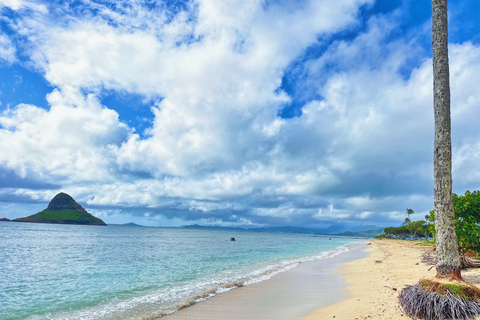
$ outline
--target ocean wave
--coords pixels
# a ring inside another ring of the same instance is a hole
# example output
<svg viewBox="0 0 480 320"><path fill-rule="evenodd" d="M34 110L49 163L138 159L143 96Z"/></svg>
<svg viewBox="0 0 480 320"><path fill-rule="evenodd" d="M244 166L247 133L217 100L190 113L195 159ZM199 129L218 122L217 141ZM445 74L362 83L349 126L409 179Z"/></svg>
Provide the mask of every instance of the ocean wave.
<svg viewBox="0 0 480 320"><path fill-rule="evenodd" d="M91 320L101 319L106 320L121 319L150 320L157 319L218 295L236 288L250 285L268 280L278 274L294 268L302 263L316 260L327 259L349 251L352 242L338 247L296 259L284 259L260 265L247 267L242 269L222 272L216 275L186 283L163 288L150 293L128 298L110 300L109 302L93 307L47 317L52 320L62 319L69 320L76 320L80 319Z"/></svg>

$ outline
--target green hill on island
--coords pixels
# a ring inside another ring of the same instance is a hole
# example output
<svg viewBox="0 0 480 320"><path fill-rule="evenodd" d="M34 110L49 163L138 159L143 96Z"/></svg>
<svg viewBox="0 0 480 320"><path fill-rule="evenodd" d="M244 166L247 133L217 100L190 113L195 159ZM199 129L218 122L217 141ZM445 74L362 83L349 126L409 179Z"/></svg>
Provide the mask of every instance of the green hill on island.
<svg viewBox="0 0 480 320"><path fill-rule="evenodd" d="M69 224L92 225L107 225L100 219L95 217L89 213L69 195L65 193L58 193L51 201L46 209L33 215L23 218L19 218L12 221L19 222L47 223L58 224Z"/></svg>

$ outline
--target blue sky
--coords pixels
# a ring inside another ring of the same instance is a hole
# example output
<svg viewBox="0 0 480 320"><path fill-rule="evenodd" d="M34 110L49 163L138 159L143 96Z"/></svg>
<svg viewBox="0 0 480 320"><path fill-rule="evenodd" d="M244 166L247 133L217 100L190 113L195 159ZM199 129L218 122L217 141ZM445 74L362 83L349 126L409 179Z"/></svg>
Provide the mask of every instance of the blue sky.
<svg viewBox="0 0 480 320"><path fill-rule="evenodd" d="M317 0L283 0L117 1L100 0L58 1L0 0L0 217L17 218L41 211L58 191L68 192L90 212L109 223L135 222L144 225L171 226L194 224L254 227L290 225L323 228L333 224L389 226L402 223L406 207L415 209L419 220L432 209L433 115L431 57L431 9L429 1ZM479 189L480 177L480 90L480 40L479 1L462 0L449 3L454 193Z"/></svg>

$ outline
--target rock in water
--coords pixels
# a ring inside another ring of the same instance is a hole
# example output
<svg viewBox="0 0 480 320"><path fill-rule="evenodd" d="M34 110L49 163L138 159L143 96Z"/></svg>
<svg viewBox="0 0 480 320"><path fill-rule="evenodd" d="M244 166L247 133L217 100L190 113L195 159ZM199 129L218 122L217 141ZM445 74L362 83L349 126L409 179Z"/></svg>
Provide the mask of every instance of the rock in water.
<svg viewBox="0 0 480 320"><path fill-rule="evenodd" d="M50 223L59 224L70 224L93 225L107 225L100 219L95 217L89 213L69 195L65 193L58 193L51 201L46 209L36 214L23 218L12 220L18 222Z"/></svg>

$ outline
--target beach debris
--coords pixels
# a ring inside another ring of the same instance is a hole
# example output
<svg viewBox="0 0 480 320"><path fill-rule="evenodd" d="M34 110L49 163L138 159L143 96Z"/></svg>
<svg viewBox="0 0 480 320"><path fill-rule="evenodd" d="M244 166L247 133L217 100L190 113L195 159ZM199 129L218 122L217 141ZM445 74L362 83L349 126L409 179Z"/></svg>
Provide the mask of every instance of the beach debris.
<svg viewBox="0 0 480 320"><path fill-rule="evenodd" d="M397 288L396 287L384 286L386 288L392 289L393 291L397 291Z"/></svg>

